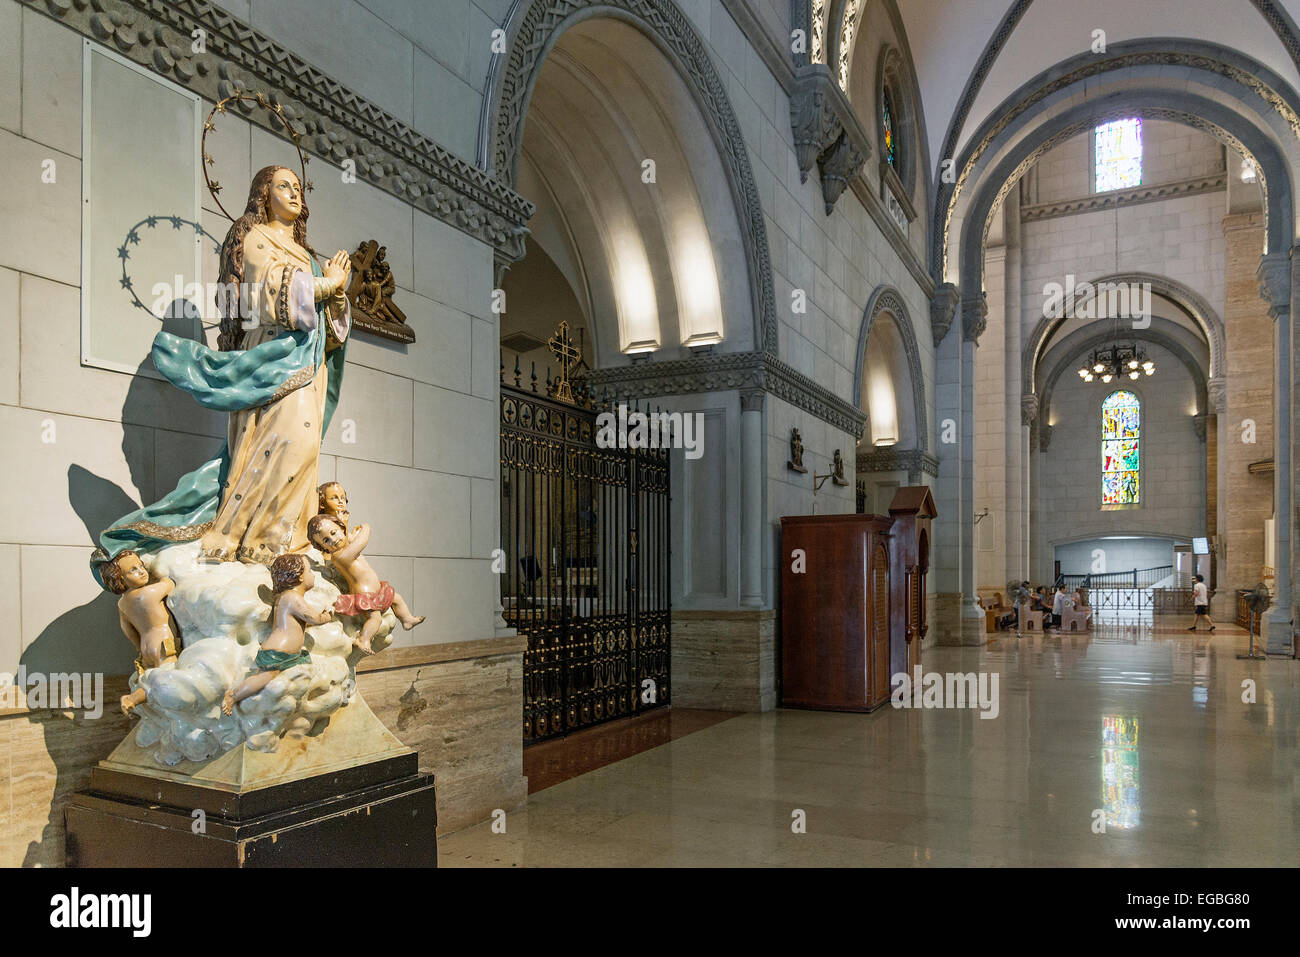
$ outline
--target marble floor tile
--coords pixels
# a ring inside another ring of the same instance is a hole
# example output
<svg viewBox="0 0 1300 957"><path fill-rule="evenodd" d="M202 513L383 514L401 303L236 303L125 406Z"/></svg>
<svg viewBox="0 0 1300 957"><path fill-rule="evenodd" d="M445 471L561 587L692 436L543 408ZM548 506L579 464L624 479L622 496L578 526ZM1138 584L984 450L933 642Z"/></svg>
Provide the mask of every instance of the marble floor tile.
<svg viewBox="0 0 1300 957"><path fill-rule="evenodd" d="M1221 625L1213 636L1157 625L1100 628L1086 635L998 638L984 646L928 648L923 671L998 675L997 717L981 718L979 708L879 709L871 715L790 710L736 716L533 793L525 807L511 814L504 836L483 825L440 838L441 861L450 866L890 866L1057 866L1122 867L1295 866L1300 856L1300 660L1237 661L1246 644L1245 631Z"/></svg>

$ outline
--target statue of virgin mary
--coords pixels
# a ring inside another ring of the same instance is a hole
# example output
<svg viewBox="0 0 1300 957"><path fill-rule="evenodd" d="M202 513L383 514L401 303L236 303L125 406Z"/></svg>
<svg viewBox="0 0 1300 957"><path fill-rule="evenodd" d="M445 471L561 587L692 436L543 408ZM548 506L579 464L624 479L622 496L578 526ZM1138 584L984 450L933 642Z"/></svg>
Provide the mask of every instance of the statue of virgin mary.
<svg viewBox="0 0 1300 957"><path fill-rule="evenodd" d="M91 563L99 579L98 565L126 549L148 554L169 545L201 539L201 555L210 560L269 564L276 556L309 548L305 526L316 510L320 445L338 400L351 317L345 291L351 267L349 257L341 249L321 267L306 238L308 213L298 175L283 166L268 166L252 179L245 212L231 227L221 248L222 318L218 350L160 331L153 342L152 359L159 372L205 407L230 413L227 442L218 456L182 478L175 490L159 501L123 517L101 535Z"/></svg>

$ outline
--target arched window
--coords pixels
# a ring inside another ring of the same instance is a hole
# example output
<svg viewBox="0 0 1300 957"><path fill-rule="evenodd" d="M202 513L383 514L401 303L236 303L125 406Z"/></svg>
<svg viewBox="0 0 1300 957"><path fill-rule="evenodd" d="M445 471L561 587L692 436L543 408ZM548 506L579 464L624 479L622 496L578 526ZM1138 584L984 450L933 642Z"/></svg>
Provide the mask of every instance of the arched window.
<svg viewBox="0 0 1300 957"><path fill-rule="evenodd" d="M1132 505L1140 502L1140 442L1141 400L1133 393L1123 389L1110 394L1102 403L1102 505Z"/></svg>
<svg viewBox="0 0 1300 957"><path fill-rule="evenodd" d="M884 146L883 151L886 162L894 169L895 173L900 173L896 123L896 115L892 97L889 87L885 86L882 90L882 137Z"/></svg>
<svg viewBox="0 0 1300 957"><path fill-rule="evenodd" d="M1128 118L1102 124L1095 128L1095 192L1137 187L1142 183L1142 128L1140 118Z"/></svg>

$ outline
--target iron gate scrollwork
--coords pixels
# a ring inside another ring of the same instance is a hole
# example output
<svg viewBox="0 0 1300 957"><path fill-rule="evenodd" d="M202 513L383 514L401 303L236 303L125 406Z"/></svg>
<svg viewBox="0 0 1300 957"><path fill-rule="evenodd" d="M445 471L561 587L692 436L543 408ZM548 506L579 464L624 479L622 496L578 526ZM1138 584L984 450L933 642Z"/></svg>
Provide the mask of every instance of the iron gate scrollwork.
<svg viewBox="0 0 1300 957"><path fill-rule="evenodd" d="M582 395L572 404L503 383L500 396L502 573L502 599L506 621L529 639L524 658L524 743L535 742L667 704L670 696L669 449L600 447L596 419L602 410Z"/></svg>

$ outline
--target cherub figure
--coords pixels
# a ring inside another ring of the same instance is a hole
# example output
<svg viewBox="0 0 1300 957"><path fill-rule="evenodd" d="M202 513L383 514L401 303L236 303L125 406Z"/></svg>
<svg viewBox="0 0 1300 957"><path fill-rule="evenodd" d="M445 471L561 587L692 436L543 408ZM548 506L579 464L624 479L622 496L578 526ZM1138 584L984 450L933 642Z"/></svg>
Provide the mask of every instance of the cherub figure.
<svg viewBox="0 0 1300 957"><path fill-rule="evenodd" d="M369 541L370 527L363 523L355 527L350 533L330 514L318 514L308 521L308 538L339 570L348 582L350 593L342 595L335 602L334 611L339 614L350 615L367 614L367 620L353 644L366 654L374 654L371 643L381 624L383 612L391 606L404 629L409 631L425 620L425 616L415 616L389 582L381 581L362 553Z"/></svg>
<svg viewBox="0 0 1300 957"><path fill-rule="evenodd" d="M151 583L150 574L137 552L126 549L101 566L100 574L108 590L121 596L118 602L119 620L123 632L139 652L135 664L138 674L176 659L179 648L178 640L172 629L172 620L164 599L175 589L174 580L164 577ZM147 700L147 692L142 686L119 699L123 713L129 715L135 707Z"/></svg>
<svg viewBox="0 0 1300 957"><path fill-rule="evenodd" d="M255 658L255 664L259 672L244 679L239 685L228 690L222 700L222 713L228 716L232 714L234 705L261 691L282 672L298 665L310 663L310 655L304 650L305 626L326 624L334 615L328 607L317 614L308 607L305 597L316 581L307 556L300 554L288 554L277 557L270 566L274 598L271 617L272 629Z"/></svg>
<svg viewBox="0 0 1300 957"><path fill-rule="evenodd" d="M328 515L341 525L346 533L350 519L347 495L341 484L336 481L329 481L318 486L319 512Z"/></svg>

